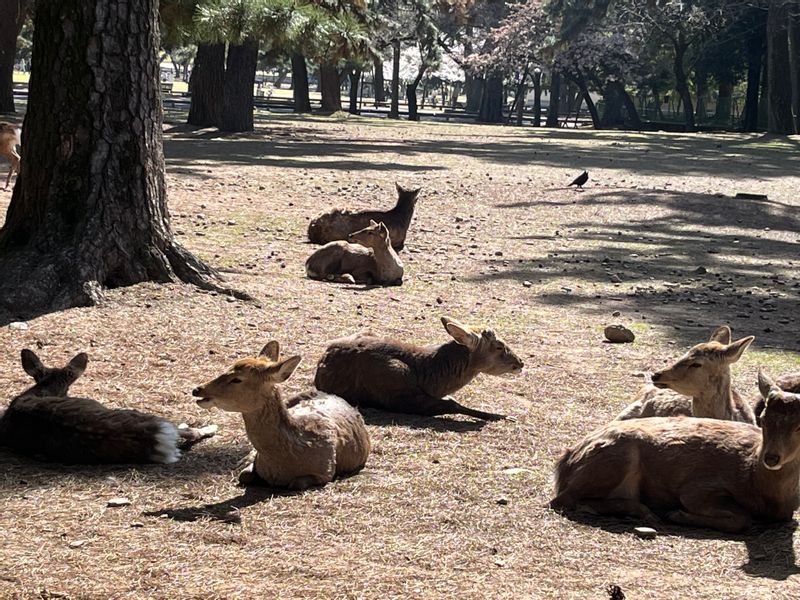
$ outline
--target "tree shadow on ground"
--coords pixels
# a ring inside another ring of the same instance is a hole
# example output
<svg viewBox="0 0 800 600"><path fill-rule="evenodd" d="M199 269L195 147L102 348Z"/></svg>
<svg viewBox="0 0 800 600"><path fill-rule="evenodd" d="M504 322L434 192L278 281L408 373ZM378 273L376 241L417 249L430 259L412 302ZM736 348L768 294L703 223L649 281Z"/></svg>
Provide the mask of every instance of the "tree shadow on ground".
<svg viewBox="0 0 800 600"><path fill-rule="evenodd" d="M799 524L795 521L776 524L759 523L743 534L732 534L709 529L691 528L665 523L657 528L659 536L673 536L696 540L719 540L740 541L744 543L748 553L747 562L741 565L741 569L750 576L766 578L782 581L800 573L794 546L794 536ZM567 511L559 514L574 522L598 528L613 534L632 534L633 528L643 525L638 520L595 515L579 511Z"/></svg>
<svg viewBox="0 0 800 600"><path fill-rule="evenodd" d="M267 116L257 132L243 136L177 126L165 140L165 153L171 167L194 168L197 159L231 164L268 165L314 169L410 171L445 169L426 160L415 164L375 161L373 157L385 153L411 157L429 155L469 157L491 164L504 165L537 165L577 169L628 169L639 174L657 176L709 175L744 180L769 177L795 177L800 159L795 150L800 143L788 137L766 138L756 134L698 135L622 132L589 133L582 131L552 130L514 130L508 134L494 133L487 139L481 129L470 128L469 132L462 135L446 132L441 139L416 139L414 129L409 129L406 138L376 139L342 135L342 128L309 128L303 119L289 116ZM359 120L358 125L380 131L379 124ZM290 131L269 127L275 125L292 126ZM599 151L594 141L605 143L603 151Z"/></svg>
<svg viewBox="0 0 800 600"><path fill-rule="evenodd" d="M466 418L464 420L451 418L444 416L433 417L384 411L376 409L360 408L362 414L366 423L370 425L383 426L400 426L412 429L423 429L440 432L462 432L479 431L486 426L487 421L477 420Z"/></svg>
<svg viewBox="0 0 800 600"><path fill-rule="evenodd" d="M126 477L135 472L137 476L155 482L164 480L172 483L196 480L198 475L221 475L230 474L233 465L240 463L252 451L247 444L229 444L204 447L202 443L184 454L178 462L171 464L157 464L153 463L139 464L81 465L69 465L40 461L16 454L5 448L0 449L0 493L5 495L17 493L22 494L35 489L57 487L68 482L70 485L80 482L92 482L103 479L124 481Z"/></svg>
<svg viewBox="0 0 800 600"><path fill-rule="evenodd" d="M763 346L800 350L800 316L796 311L800 295L800 277L795 266L800 256L800 219L794 206L767 200L739 199L708 194L665 191L618 190L592 194L581 202L590 216L593 205L607 213L610 205L619 217L607 221L582 219L564 223L553 236L523 235L516 238L527 241L534 254L486 259L482 272L465 279L480 282L511 280L545 284L558 279L569 281L562 288L536 293L535 302L566 307L572 306L605 315L616 307L632 307L645 322L673 327L676 337L689 344L697 343L712 328L726 322L743 335L756 334ZM671 212L656 219L626 218L629 214L643 214L649 205ZM547 247L539 254L535 250L538 245ZM622 283L612 284L615 277Z"/></svg>

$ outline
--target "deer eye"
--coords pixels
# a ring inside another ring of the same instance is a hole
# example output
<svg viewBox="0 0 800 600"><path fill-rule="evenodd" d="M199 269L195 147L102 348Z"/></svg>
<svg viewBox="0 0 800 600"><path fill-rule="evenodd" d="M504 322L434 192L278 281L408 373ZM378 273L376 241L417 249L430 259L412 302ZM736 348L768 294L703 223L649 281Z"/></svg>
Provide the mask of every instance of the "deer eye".
<svg viewBox="0 0 800 600"><path fill-rule="evenodd" d="M238 384L242 382L242 380L238 378L234 378L229 381L229 383L236 384Z"/></svg>

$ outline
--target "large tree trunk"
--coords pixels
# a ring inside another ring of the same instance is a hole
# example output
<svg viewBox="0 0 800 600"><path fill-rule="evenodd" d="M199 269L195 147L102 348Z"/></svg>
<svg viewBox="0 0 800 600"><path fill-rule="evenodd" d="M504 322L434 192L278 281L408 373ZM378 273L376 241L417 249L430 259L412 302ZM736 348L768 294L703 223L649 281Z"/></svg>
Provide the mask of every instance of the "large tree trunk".
<svg viewBox="0 0 800 600"><path fill-rule="evenodd" d="M715 122L721 125L730 125L732 113L732 106L734 82L726 76L718 76L718 96L714 119Z"/></svg>
<svg viewBox="0 0 800 600"><path fill-rule="evenodd" d="M773 133L784 134L792 134L796 132L792 108L792 84L790 72L791 66L789 47L788 25L789 21L789 4L784 0L770 0L767 23L768 59L768 130Z"/></svg>
<svg viewBox="0 0 800 600"><path fill-rule="evenodd" d="M311 108L309 91L308 72L305 57L301 54L297 53L293 53L291 58L292 64L292 81L294 105L294 113L306 113L311 112Z"/></svg>
<svg viewBox="0 0 800 600"><path fill-rule="evenodd" d="M761 71L764 53L765 29L763 24L752 28L747 41L747 61L748 65L746 99L744 112L743 127L744 131L752 132L758 130L759 120L759 96L761 80Z"/></svg>
<svg viewBox="0 0 800 600"><path fill-rule="evenodd" d="M466 83L466 94L467 98L466 111L471 112L477 112L480 110L485 91L486 81L483 77L470 76L469 80Z"/></svg>
<svg viewBox="0 0 800 600"><path fill-rule="evenodd" d="M377 106L381 103L385 102L385 84L383 70L383 61L376 58L373 63L373 91L375 104Z"/></svg>
<svg viewBox="0 0 800 600"><path fill-rule="evenodd" d="M336 112L342 110L341 101L341 91L339 73L335 65L329 64L322 64L320 67L320 89L322 98L321 105L322 112Z"/></svg>
<svg viewBox="0 0 800 600"><path fill-rule="evenodd" d="M478 116L478 121L486 123L503 123L503 96L504 92L503 83L503 77L498 75L494 75L487 78L484 88L484 92Z"/></svg>
<svg viewBox="0 0 800 600"><path fill-rule="evenodd" d="M401 49L399 40L395 40L392 44L393 56L392 55L393 71L393 78L391 84L391 103L388 118L393 119L399 119L399 92L400 70L400 57Z"/></svg>
<svg viewBox="0 0 800 600"><path fill-rule="evenodd" d="M542 92L541 85L541 79L542 75L541 70L534 71L533 82L534 87L533 126L536 127L541 127L541 96Z"/></svg>
<svg viewBox="0 0 800 600"><path fill-rule="evenodd" d="M561 73L553 68L551 72L550 81L550 95L546 123L546 127L559 128L560 97L561 95Z"/></svg>
<svg viewBox="0 0 800 600"><path fill-rule="evenodd" d="M28 0L0 0L0 114L15 112L13 92L13 74L17 39L27 14Z"/></svg>
<svg viewBox="0 0 800 600"><path fill-rule="evenodd" d="M22 172L15 187L0 240L0 319L27 317L73 306L93 304L102 298L102 288L125 286L145 281L167 282L182 279L211 289L211 270L175 243L169 226L162 145L162 110L160 98L158 13L156 0L141 0L135 3L124 0L62 0L58 2L37 2L29 101L23 136Z"/></svg>
<svg viewBox="0 0 800 600"><path fill-rule="evenodd" d="M412 82L407 85L406 94L408 105L409 121L420 121L417 105L417 88L427 68L427 66L423 64L420 68L416 77Z"/></svg>
<svg viewBox="0 0 800 600"><path fill-rule="evenodd" d="M229 44L223 90L223 105L220 129L229 132L245 132L254 130L254 93L255 77L258 55L258 42L253 40L247 40L239 45Z"/></svg>
<svg viewBox="0 0 800 600"><path fill-rule="evenodd" d="M225 43L216 44L199 44L190 81L191 103L187 120L188 124L204 127L217 126L221 124L223 105L223 90L225 75Z"/></svg>
<svg viewBox="0 0 800 600"><path fill-rule="evenodd" d="M795 119L795 128L796 132L800 132L800 1L795 0L791 9L791 19L789 25L789 45L791 66L792 86L793 106L792 106Z"/></svg>

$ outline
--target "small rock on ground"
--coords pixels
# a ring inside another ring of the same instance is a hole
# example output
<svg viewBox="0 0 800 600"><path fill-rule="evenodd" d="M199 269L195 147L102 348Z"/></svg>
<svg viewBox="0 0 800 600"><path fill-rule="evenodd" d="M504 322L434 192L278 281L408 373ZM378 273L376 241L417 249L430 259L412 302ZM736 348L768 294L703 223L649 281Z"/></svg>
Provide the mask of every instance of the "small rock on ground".
<svg viewBox="0 0 800 600"><path fill-rule="evenodd" d="M657 531L649 527L637 527L633 530L636 536L642 539L655 539L657 535Z"/></svg>
<svg viewBox="0 0 800 600"><path fill-rule="evenodd" d="M620 324L613 324L607 326L604 330L604 335L609 342L616 343L629 343L635 341L635 335L631 330Z"/></svg>

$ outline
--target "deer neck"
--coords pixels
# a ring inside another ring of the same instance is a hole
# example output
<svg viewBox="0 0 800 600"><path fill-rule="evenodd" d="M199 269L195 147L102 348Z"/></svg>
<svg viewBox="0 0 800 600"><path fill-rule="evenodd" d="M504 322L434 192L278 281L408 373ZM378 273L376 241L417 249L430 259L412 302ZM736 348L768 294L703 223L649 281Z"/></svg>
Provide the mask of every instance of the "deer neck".
<svg viewBox="0 0 800 600"><path fill-rule="evenodd" d="M384 244L382 243L377 246L372 248L374 259L379 270L383 273L390 273L393 271L403 267L399 257L390 244Z"/></svg>
<svg viewBox="0 0 800 600"><path fill-rule="evenodd" d="M783 511L786 518L790 517L800 504L800 457L785 464L778 471L767 469L761 461L761 442L756 447L752 460L756 461L753 478L754 486L759 495L770 501L773 510Z"/></svg>
<svg viewBox="0 0 800 600"><path fill-rule="evenodd" d="M473 379L479 372L472 364L470 351L464 346L454 341L435 347L431 352L421 370L423 375L424 389L427 393L435 397L440 398L450 394L463 387Z"/></svg>
<svg viewBox="0 0 800 600"><path fill-rule="evenodd" d="M405 198L401 196L398 200L396 204L391 210L390 212L397 214L405 215L410 217L414 210L416 199Z"/></svg>
<svg viewBox="0 0 800 600"><path fill-rule="evenodd" d="M242 413L245 425L245 429L248 437L255 449L261 452L268 451L281 443L287 437L291 435L297 427L283 402L280 392L276 387L262 393L260 399L260 408L253 411Z"/></svg>
<svg viewBox="0 0 800 600"><path fill-rule="evenodd" d="M708 386L704 388L702 392L692 397L692 412L695 417L699 417L731 420L734 412L734 403L732 395L731 380L729 368L725 368L722 372L711 378Z"/></svg>

